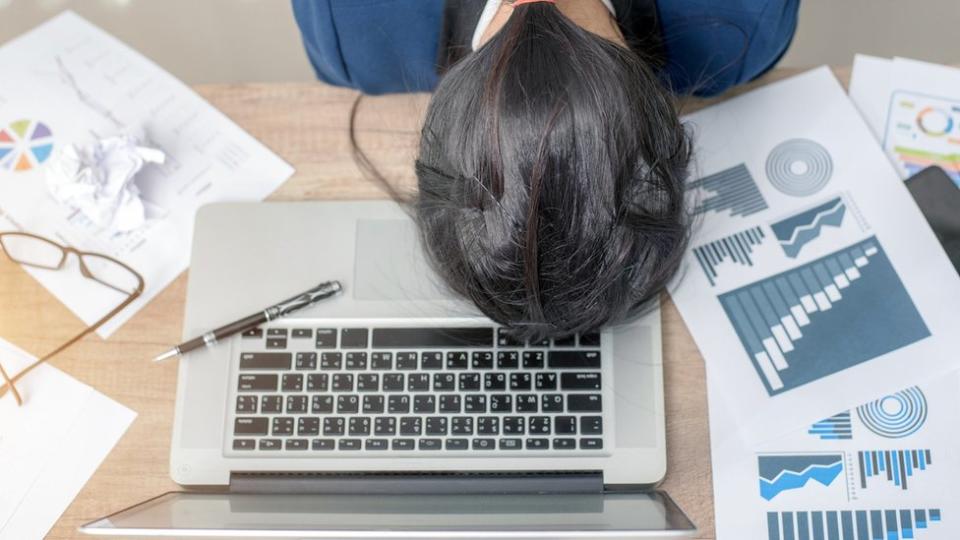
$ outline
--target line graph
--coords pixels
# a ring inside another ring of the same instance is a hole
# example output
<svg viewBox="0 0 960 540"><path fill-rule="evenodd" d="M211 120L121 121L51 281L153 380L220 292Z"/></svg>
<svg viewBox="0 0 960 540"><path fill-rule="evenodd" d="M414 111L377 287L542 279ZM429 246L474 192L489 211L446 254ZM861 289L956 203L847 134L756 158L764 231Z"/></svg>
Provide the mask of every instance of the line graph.
<svg viewBox="0 0 960 540"><path fill-rule="evenodd" d="M812 455L778 455L758 456L760 494L766 500L771 500L784 491L804 488L811 480L825 486L830 485L840 474L843 470L843 454L814 454Z"/></svg>
<svg viewBox="0 0 960 540"><path fill-rule="evenodd" d="M785 254L791 258L796 258L804 246L821 236L823 229L830 227L839 228L842 224L846 211L846 205L841 197L837 197L815 207L771 224L771 228Z"/></svg>

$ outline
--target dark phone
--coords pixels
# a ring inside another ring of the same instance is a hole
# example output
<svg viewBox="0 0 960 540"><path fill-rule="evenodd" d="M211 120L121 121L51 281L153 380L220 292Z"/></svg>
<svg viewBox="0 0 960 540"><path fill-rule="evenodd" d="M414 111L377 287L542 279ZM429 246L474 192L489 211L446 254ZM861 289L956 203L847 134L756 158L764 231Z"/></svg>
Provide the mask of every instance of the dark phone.
<svg viewBox="0 0 960 540"><path fill-rule="evenodd" d="M960 272L960 189L940 167L929 166L905 181L908 188L942 245L955 268Z"/></svg>

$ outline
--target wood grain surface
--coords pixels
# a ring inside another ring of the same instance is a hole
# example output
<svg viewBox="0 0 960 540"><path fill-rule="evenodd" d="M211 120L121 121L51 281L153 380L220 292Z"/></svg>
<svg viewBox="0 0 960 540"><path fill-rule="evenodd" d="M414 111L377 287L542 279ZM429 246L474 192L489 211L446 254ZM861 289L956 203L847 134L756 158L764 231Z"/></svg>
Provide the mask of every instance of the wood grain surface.
<svg viewBox="0 0 960 540"><path fill-rule="evenodd" d="M176 361L155 365L148 359L180 339L187 275L181 275L109 339L89 336L51 363L139 413L134 423L48 535L51 539L78 538L77 525L178 487L167 474L176 381ZM296 168L296 174L268 198L272 200L364 199L385 197L378 187L364 179L352 160L348 138L349 110L357 94L352 91L316 84L259 84L205 85L194 88L205 98ZM714 525L704 363L673 303L664 301L663 318L668 455L668 473L663 486L699 526L702 538L714 538ZM23 270L0 255L0 336L37 356L47 352L83 327L80 321ZM426 94L363 98L357 122L360 144L392 181L413 187L412 164L416 150L419 123L429 98ZM798 70L777 70L726 97L792 74ZM679 105L686 113L718 100L686 100ZM847 79L848 70L837 70L841 79Z"/></svg>

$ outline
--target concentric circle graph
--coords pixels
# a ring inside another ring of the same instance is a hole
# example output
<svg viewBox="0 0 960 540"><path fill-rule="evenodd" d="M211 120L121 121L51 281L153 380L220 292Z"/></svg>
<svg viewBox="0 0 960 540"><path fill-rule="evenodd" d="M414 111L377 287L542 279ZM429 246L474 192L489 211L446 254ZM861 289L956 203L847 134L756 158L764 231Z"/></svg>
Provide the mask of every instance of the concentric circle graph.
<svg viewBox="0 0 960 540"><path fill-rule="evenodd" d="M921 390L915 386L885 397L857 408L857 414L863 424L869 429L878 435L888 438L902 438L913 434L924 425L927 415L927 401Z"/></svg>
<svg viewBox="0 0 960 540"><path fill-rule="evenodd" d="M831 157L827 150L820 144L808 139L790 139L779 144L768 155L766 163L766 173L769 180L774 187L783 193L792 196L809 196L821 190L830 180L833 170L833 165Z"/></svg>
<svg viewBox="0 0 960 540"><path fill-rule="evenodd" d="M43 122L25 119L15 121L0 129L0 170L5 170L17 172L25 172L33 169L48 159L52 154L54 143L52 130Z"/></svg>

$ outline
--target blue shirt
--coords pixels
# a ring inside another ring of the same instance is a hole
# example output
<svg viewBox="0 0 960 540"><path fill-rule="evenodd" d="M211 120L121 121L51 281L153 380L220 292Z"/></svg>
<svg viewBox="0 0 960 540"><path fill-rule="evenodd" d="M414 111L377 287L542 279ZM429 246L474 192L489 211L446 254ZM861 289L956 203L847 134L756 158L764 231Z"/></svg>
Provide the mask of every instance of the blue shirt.
<svg viewBox="0 0 960 540"><path fill-rule="evenodd" d="M318 77L329 84L354 88L370 94L430 91L437 85L437 52L445 0L291 0L308 56ZM656 0L666 58L661 74L665 83L677 93L705 96L718 94L731 87L754 79L773 67L789 46L796 29L799 0Z"/></svg>

